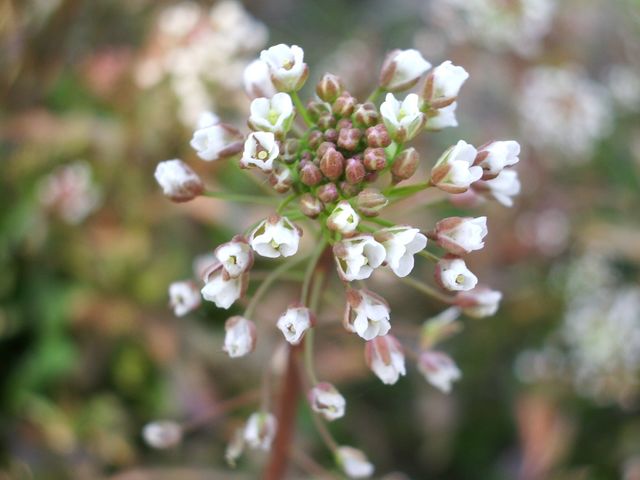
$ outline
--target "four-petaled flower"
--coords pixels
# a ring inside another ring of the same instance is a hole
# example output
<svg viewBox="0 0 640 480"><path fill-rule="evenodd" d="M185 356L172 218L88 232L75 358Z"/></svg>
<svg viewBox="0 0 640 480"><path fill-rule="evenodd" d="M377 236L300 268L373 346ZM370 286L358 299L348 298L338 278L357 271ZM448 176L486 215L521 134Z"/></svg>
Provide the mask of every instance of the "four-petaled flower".
<svg viewBox="0 0 640 480"><path fill-rule="evenodd" d="M257 226L250 235L249 242L251 246L259 255L270 258L287 257L294 255L298 249L301 234L299 229L286 217L281 217L277 215L272 215Z"/></svg>
<svg viewBox="0 0 640 480"><path fill-rule="evenodd" d="M334 245L333 250L337 265L338 273L344 281L362 280L370 277L374 269L379 267L383 262L385 258L385 250L383 245L376 241L372 235L367 234L364 234L344 239Z"/></svg>
<svg viewBox="0 0 640 480"><path fill-rule="evenodd" d="M387 91L399 91L406 90L415 85L423 74L431 68L431 64L426 60L422 56L416 49L410 49L406 50L395 50L389 53L381 69L379 85Z"/></svg>
<svg viewBox="0 0 640 480"><path fill-rule="evenodd" d="M477 277L468 269L464 260L456 256L448 255L438 261L435 271L435 277L438 284L444 288L451 291L467 291L473 289L476 285L478 281Z"/></svg>
<svg viewBox="0 0 640 480"><path fill-rule="evenodd" d="M270 98L257 98L252 101L250 108L249 126L254 130L258 131L271 132L279 138L281 138L290 130L295 114L295 112L291 98L287 93L280 92Z"/></svg>
<svg viewBox="0 0 640 480"><path fill-rule="evenodd" d="M314 322L313 316L309 309L301 306L294 305L289 307L285 313L279 318L276 325L278 329L280 329L287 341L292 345L298 345L307 330L313 326Z"/></svg>
<svg viewBox="0 0 640 480"><path fill-rule="evenodd" d="M476 318L480 318L494 315L497 311L502 297L502 293L483 286L478 286L471 291L458 292L455 298L454 303L463 310L465 314Z"/></svg>
<svg viewBox="0 0 640 480"><path fill-rule="evenodd" d="M357 333L360 337L367 341L379 336L383 336L387 334L391 327L389 320L390 318L390 310L386 301L381 297L370 291L363 289L360 290L350 289L347 292L347 304L345 310L343 321L344 327L349 331Z"/></svg>
<svg viewBox="0 0 640 480"><path fill-rule="evenodd" d="M360 217L348 201L340 201L327 219L327 227L342 234L349 234L355 231L360 221Z"/></svg>
<svg viewBox="0 0 640 480"><path fill-rule="evenodd" d="M272 82L279 91L286 92L293 92L301 89L306 80L308 75L308 68L304 60L304 50L296 45L290 46L283 44L279 44L262 51L259 58L268 65Z"/></svg>
<svg viewBox="0 0 640 480"><path fill-rule="evenodd" d="M447 355L441 352L428 350L421 353L417 365L419 370L425 377L428 382L440 390L445 393L449 393L451 389L452 383L461 378L461 372L453 360Z"/></svg>
<svg viewBox="0 0 640 480"><path fill-rule="evenodd" d="M461 255L484 248L483 238L487 235L488 231L486 224L486 217L482 216L477 218L467 217L450 217L437 222L434 235L438 244L454 255Z"/></svg>
<svg viewBox="0 0 640 480"><path fill-rule="evenodd" d="M223 350L232 358L236 358L244 356L250 353L254 350L257 338L255 323L241 316L232 316L225 323L225 334Z"/></svg>
<svg viewBox="0 0 640 480"><path fill-rule="evenodd" d="M405 363L405 359L401 344L394 336L388 334L383 336L379 336L367 342L365 346L365 359L368 366L384 384L391 385L396 383L400 376L406 375Z"/></svg>
<svg viewBox="0 0 640 480"><path fill-rule="evenodd" d="M215 257L221 264L230 277L235 278L251 269L253 262L253 253L247 241L243 236L237 235L229 242L222 244L215 249Z"/></svg>
<svg viewBox="0 0 640 480"><path fill-rule="evenodd" d="M202 296L205 300L213 302L219 308L227 309L238 299L243 295L246 285L246 275L234 278L230 277L221 263L217 262L211 266L204 274L204 280L205 284L201 291Z"/></svg>
<svg viewBox="0 0 640 480"><path fill-rule="evenodd" d="M519 156L521 148L518 142L512 140L508 141L497 141L491 142L479 148L475 163L483 168L483 180L494 178L507 167L517 164L519 161Z"/></svg>
<svg viewBox="0 0 640 480"><path fill-rule="evenodd" d="M181 281L177 282L173 282L169 288L170 305L176 316L181 317L185 315L199 307L201 303L201 298L200 293L193 282L189 281Z"/></svg>
<svg viewBox="0 0 640 480"><path fill-rule="evenodd" d="M309 402L313 410L323 416L326 420L331 421L335 420L344 416L346 405L346 400L333 385L327 382L322 382L315 385L309 392Z"/></svg>
<svg viewBox="0 0 640 480"><path fill-rule="evenodd" d="M410 274L414 266L414 255L423 250L427 244L427 237L421 233L419 229L408 226L397 226L379 230L375 235L376 240L384 246L386 254L385 260L387 264L398 277L404 277Z"/></svg>
<svg viewBox="0 0 640 480"><path fill-rule="evenodd" d="M483 173L482 167L473 165L478 151L473 146L462 140L445 151L433 168L431 172L431 183L442 190L451 193L462 193L466 191L472 183L480 179Z"/></svg>
<svg viewBox="0 0 640 480"><path fill-rule="evenodd" d="M425 122L425 117L419 108L419 104L420 100L417 94L408 94L402 102L398 101L392 93L388 93L380 107L380 113L388 132L392 139L399 143L403 143L412 139L419 133Z"/></svg>
<svg viewBox="0 0 640 480"><path fill-rule="evenodd" d="M241 167L246 168L254 166L265 172L271 172L274 160L279 156L279 148L273 133L269 132L251 132L248 136L244 144L244 148L240 163Z"/></svg>
<svg viewBox="0 0 640 480"><path fill-rule="evenodd" d="M470 76L463 67L453 65L451 61L447 60L438 66L428 75L423 94L424 97L429 103L432 108L441 108L447 106L455 101L463 84Z"/></svg>

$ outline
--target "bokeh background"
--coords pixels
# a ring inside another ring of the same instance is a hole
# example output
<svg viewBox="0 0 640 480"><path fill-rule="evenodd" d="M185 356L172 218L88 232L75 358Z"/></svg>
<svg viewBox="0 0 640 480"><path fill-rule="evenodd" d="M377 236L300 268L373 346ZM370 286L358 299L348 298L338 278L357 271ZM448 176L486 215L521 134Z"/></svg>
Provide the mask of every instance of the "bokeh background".
<svg viewBox="0 0 640 480"><path fill-rule="evenodd" d="M259 188L235 168L199 161L188 143L199 112L210 110L241 127L249 105L242 88L243 67L266 46L281 42L303 46L312 73L303 93L309 94L324 70L340 74L352 93L365 95L373 88L385 52L392 48L417 48L435 65L449 58L471 73L459 99L458 128L431 135L420 147L429 162L460 137L477 145L492 139L518 139L524 148L518 168L524 191L511 209L485 204L490 233L485 251L472 257L472 267L483 280L504 292L504 305L496 317L466 322L464 331L445 345L464 373L450 396L434 390L414 369L394 387L386 387L365 369L360 343L339 336L318 346L318 365L348 398L348 417L331 428L341 441L366 450L381 477L423 479L640 479L640 3L636 0L306 0L174 2L149 0L2 0L0 8L0 479L256 478L265 458L250 452L233 471L224 464L224 448L233 430L251 411L266 351L238 364L222 354L223 322L229 314L207 306L180 320L168 309L167 286L174 280L192 277L193 261L267 213L206 198L176 206L163 197L152 175L158 161L182 157L211 184L252 193ZM143 444L141 426L159 417L196 423L180 445L168 451L156 451ZM415 326L441 309L435 302L385 282L394 317ZM301 409L297 444L318 462L332 468L305 409ZM424 225L460 210L445 205L407 212ZM287 285L263 307L267 315L286 304ZM216 404L239 395L246 399L236 410L216 413ZM293 465L290 478L311 478L302 465Z"/></svg>

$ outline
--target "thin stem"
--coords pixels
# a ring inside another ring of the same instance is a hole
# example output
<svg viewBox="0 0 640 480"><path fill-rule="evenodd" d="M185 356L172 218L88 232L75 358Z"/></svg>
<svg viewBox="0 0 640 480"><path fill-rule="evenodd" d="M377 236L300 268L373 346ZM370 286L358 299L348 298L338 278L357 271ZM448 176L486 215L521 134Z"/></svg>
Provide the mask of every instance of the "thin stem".
<svg viewBox="0 0 640 480"><path fill-rule="evenodd" d="M402 197L409 196L433 186L430 181L401 187L391 187L384 190L383 194L388 197Z"/></svg>
<svg viewBox="0 0 640 480"><path fill-rule="evenodd" d="M306 124L306 125L310 127L314 125L314 123L309 114L307 110L303 104L297 92L293 92L289 93L298 111L302 117Z"/></svg>
<svg viewBox="0 0 640 480"><path fill-rule="evenodd" d="M309 379L312 385L316 385L318 381L315 371L313 351L314 343L314 329L313 328L306 332L304 350L304 359L306 371ZM325 270L320 270L316 273L309 303L309 308L317 317L319 314L319 307L325 274Z"/></svg>
<svg viewBox="0 0 640 480"><path fill-rule="evenodd" d="M313 252L306 271L302 287L301 294L301 303L304 305L308 305L309 301L309 290L311 285L311 281L316 268L318 262L326 246L326 242L323 237L322 239L318 239L318 244L316 248Z"/></svg>
<svg viewBox="0 0 640 480"><path fill-rule="evenodd" d="M209 197L222 199L232 201L248 203L264 204L265 203L273 203L276 199L262 196L238 194L222 192L207 191L202 195Z"/></svg>
<svg viewBox="0 0 640 480"><path fill-rule="evenodd" d="M283 200L277 208L277 213L281 213L288 204L295 199L297 195L294 192L287 197Z"/></svg>
<svg viewBox="0 0 640 480"><path fill-rule="evenodd" d="M259 389L255 389L244 393L235 397L228 399L213 405L210 409L199 417L184 423L182 427L183 432L187 432L192 431L214 420L218 417L230 411L252 403L259 397L260 393Z"/></svg>
<svg viewBox="0 0 640 480"><path fill-rule="evenodd" d="M399 278L400 281L433 298L443 302L443 303L450 304L453 302L453 298L438 291L432 287L414 279L410 277Z"/></svg>
<svg viewBox="0 0 640 480"><path fill-rule="evenodd" d="M312 411L312 417L317 430L325 443L330 450L335 453L339 446L328 429L326 425L317 412Z"/></svg>
<svg viewBox="0 0 640 480"><path fill-rule="evenodd" d="M378 217L365 217L364 220L373 223L383 226L388 227L394 227L395 223L392 222Z"/></svg>
<svg viewBox="0 0 640 480"><path fill-rule="evenodd" d="M320 480L335 480L340 478L330 472L308 455L301 449L294 449L292 453L294 461L299 465L301 469L305 470L310 476L309 478L312 478Z"/></svg>
<svg viewBox="0 0 640 480"><path fill-rule="evenodd" d="M378 86L369 96L366 101L370 102L375 103L379 97L379 96L385 92L385 88Z"/></svg>
<svg viewBox="0 0 640 480"><path fill-rule="evenodd" d="M418 254L436 263L440 261L440 257L426 250L423 250L418 253Z"/></svg>

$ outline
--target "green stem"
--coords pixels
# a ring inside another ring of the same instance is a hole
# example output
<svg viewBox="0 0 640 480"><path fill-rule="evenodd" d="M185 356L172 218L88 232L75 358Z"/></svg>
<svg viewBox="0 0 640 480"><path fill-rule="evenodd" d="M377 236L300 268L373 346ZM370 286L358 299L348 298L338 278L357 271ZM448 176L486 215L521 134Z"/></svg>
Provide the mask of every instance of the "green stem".
<svg viewBox="0 0 640 480"><path fill-rule="evenodd" d="M365 217L367 218L363 218L363 220L380 225L386 227L393 227L397 226L393 222L376 217Z"/></svg>
<svg viewBox="0 0 640 480"><path fill-rule="evenodd" d="M433 186L430 181L425 182L401 187L391 187L384 190L383 194L388 197L401 197L408 196L426 189Z"/></svg>
<svg viewBox="0 0 640 480"><path fill-rule="evenodd" d="M309 379L312 385L316 385L318 381L315 371L313 351L314 343L314 329L312 328L307 333L305 337L304 352L304 359L306 371ZM316 275L311 294L309 305L310 310L317 316L319 315L319 311L318 311L321 295L325 273L325 270L320 270Z"/></svg>
<svg viewBox="0 0 640 480"><path fill-rule="evenodd" d="M287 197L283 200L277 208L277 213L281 213L288 204L295 199L297 195L294 192Z"/></svg>
<svg viewBox="0 0 640 480"><path fill-rule="evenodd" d="M301 294L301 303L304 305L308 305L309 301L309 292L312 278L316 268L318 262L326 246L326 242L323 238L318 240L318 243L316 248L313 252L306 271L302 287Z"/></svg>
<svg viewBox="0 0 640 480"><path fill-rule="evenodd" d="M307 110L301 100L297 92L293 91L295 92L290 92L290 95L298 111L302 117L306 124L306 125L310 127L314 125L314 123L309 114Z"/></svg>
<svg viewBox="0 0 640 480"><path fill-rule="evenodd" d="M271 203L276 199L271 198L262 196L251 195L237 194L222 192L207 191L202 195L209 197L222 199L232 201L248 203L254 203L258 204Z"/></svg>
<svg viewBox="0 0 640 480"><path fill-rule="evenodd" d="M426 250L423 250L418 253L418 254L436 263L440 261L440 257Z"/></svg>
<svg viewBox="0 0 640 480"><path fill-rule="evenodd" d="M453 297L443 294L432 287L414 279L410 277L399 278L400 281L431 297L443 302L443 303L450 304L453 302Z"/></svg>
<svg viewBox="0 0 640 480"><path fill-rule="evenodd" d="M369 96L366 101L370 102L375 103L381 94L385 93L386 90L382 87L378 86Z"/></svg>

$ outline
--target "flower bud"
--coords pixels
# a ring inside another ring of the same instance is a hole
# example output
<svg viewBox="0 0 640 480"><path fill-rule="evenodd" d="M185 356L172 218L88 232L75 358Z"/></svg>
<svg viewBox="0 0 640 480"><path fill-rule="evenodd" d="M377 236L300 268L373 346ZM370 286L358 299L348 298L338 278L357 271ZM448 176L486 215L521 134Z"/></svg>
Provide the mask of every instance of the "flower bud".
<svg viewBox="0 0 640 480"><path fill-rule="evenodd" d="M327 142L336 143L338 139L338 131L334 128L329 128L324 131L324 137Z"/></svg>
<svg viewBox="0 0 640 480"><path fill-rule="evenodd" d="M275 437L277 429L277 420L272 414L265 412L256 412L251 415L247 421L244 431L244 438L247 444L252 448L268 451Z"/></svg>
<svg viewBox="0 0 640 480"><path fill-rule="evenodd" d="M453 65L451 61L445 61L431 72L428 76L424 86L422 96L429 104L432 109L439 109L447 106L455 101L459 93L462 84L468 79L469 75L463 67Z"/></svg>
<svg viewBox="0 0 640 480"><path fill-rule="evenodd" d="M432 65L423 58L421 54L415 49L409 49L407 50L393 50L387 56L383 64L380 74L379 85L383 88L389 91L400 91L408 89L417 83L419 79Z"/></svg>
<svg viewBox="0 0 640 480"><path fill-rule="evenodd" d="M308 186L314 186L320 183L323 177L322 173L318 167L314 163L306 162L300 166L300 179L302 183Z"/></svg>
<svg viewBox="0 0 640 480"><path fill-rule="evenodd" d="M262 51L259 58L268 65L270 76L275 87L282 92L293 92L301 89L305 82L308 76L308 67L304 61L304 53L302 49L296 45L290 46L283 44L279 44Z"/></svg>
<svg viewBox="0 0 640 480"><path fill-rule="evenodd" d="M371 127L375 125L379 122L380 118L379 114L374 104L370 102L367 102L363 104L357 104L354 111L353 115L353 119L355 124L360 127L366 128Z"/></svg>
<svg viewBox="0 0 640 480"><path fill-rule="evenodd" d="M253 252L250 247L247 240L242 235L237 235L232 240L217 247L214 254L216 258L222 265L229 277L234 278L238 277L247 272L251 269L254 260L253 256Z"/></svg>
<svg viewBox="0 0 640 480"><path fill-rule="evenodd" d="M366 131L366 140L369 147L376 148L384 148L388 147L391 143L391 138L386 128L383 124L379 124L372 127L369 127Z"/></svg>
<svg viewBox="0 0 640 480"><path fill-rule="evenodd" d="M443 288L452 291L467 291L472 289L476 286L478 279L467 267L463 259L452 255L448 255L439 260L436 266L434 275L437 283Z"/></svg>
<svg viewBox="0 0 640 480"><path fill-rule="evenodd" d="M363 186L362 184L351 184L345 181L340 182L340 191L342 192L343 196L347 198L351 198L355 196L362 190Z"/></svg>
<svg viewBox="0 0 640 480"><path fill-rule="evenodd" d="M159 185L162 187L164 195L176 202L187 202L202 194L204 190L204 184L198 175L185 163L177 159L160 162L157 166L154 175Z"/></svg>
<svg viewBox="0 0 640 480"><path fill-rule="evenodd" d="M281 330L287 341L292 345L298 345L302 339L306 331L314 325L315 321L314 317L309 309L301 306L290 306L284 314L279 319L276 324L277 328Z"/></svg>
<svg viewBox="0 0 640 480"><path fill-rule="evenodd" d="M325 141L320 144L316 150L317 159L318 157L320 160L329 149L335 149L336 146L334 142Z"/></svg>
<svg viewBox="0 0 640 480"><path fill-rule="evenodd" d="M181 317L185 315L199 307L201 303L201 296L199 291L193 282L189 281L181 281L177 282L173 282L169 287L169 291L170 305L176 316Z"/></svg>
<svg viewBox="0 0 640 480"><path fill-rule="evenodd" d="M336 128L338 131L342 129L349 129L353 128L353 123L350 119L346 118L343 118L338 121L337 120Z"/></svg>
<svg viewBox="0 0 640 480"><path fill-rule="evenodd" d="M481 318L494 315L497 311L502 297L502 293L483 286L479 286L472 290L460 292L455 296L454 304L462 309L466 315L477 318Z"/></svg>
<svg viewBox="0 0 640 480"><path fill-rule="evenodd" d="M331 106L329 103L322 101L312 100L307 103L307 110L313 120L317 120L323 116L332 114Z"/></svg>
<svg viewBox="0 0 640 480"><path fill-rule="evenodd" d="M328 183L323 185L319 186L316 192L317 197L324 203L327 204L335 202L338 199L339 195L338 189L334 183Z"/></svg>
<svg viewBox="0 0 640 480"><path fill-rule="evenodd" d="M338 146L346 150L353 151L357 149L362 133L360 129L354 128L344 128L339 130L338 143L337 141Z"/></svg>
<svg viewBox="0 0 640 480"><path fill-rule="evenodd" d="M280 153L280 159L284 162L288 164L294 163L298 157L298 152L300 145L299 140L294 138L289 138L282 143L282 150Z"/></svg>
<svg viewBox="0 0 640 480"><path fill-rule="evenodd" d="M376 182L379 176L379 172L367 172L365 173L364 182L368 183L372 183Z"/></svg>
<svg viewBox="0 0 640 480"><path fill-rule="evenodd" d="M448 193L462 193L466 191L472 183L480 179L483 173L481 167L473 165L478 151L471 145L462 140L445 151L432 169L431 174L431 183L442 190Z"/></svg>
<svg viewBox="0 0 640 480"><path fill-rule="evenodd" d="M341 177L344 170L344 165L345 163L344 156L333 147L329 147L322 156L320 162L320 169L324 176L331 180L335 180Z"/></svg>
<svg viewBox="0 0 640 480"><path fill-rule="evenodd" d="M387 334L391 327L389 320L390 318L390 311L389 306L383 298L372 292L365 289L357 290L348 288L347 293L347 302L343 319L343 325L347 331L356 333L365 340L370 340L378 336L382 336Z"/></svg>
<svg viewBox="0 0 640 480"><path fill-rule="evenodd" d="M370 171L378 171L384 169L387 163L386 154L384 148L366 148L364 152L363 163L366 169Z"/></svg>
<svg viewBox="0 0 640 480"><path fill-rule="evenodd" d="M312 410L322 415L328 421L332 421L344 416L346 404L346 400L333 385L327 382L321 382L314 386L309 392L308 397Z"/></svg>
<svg viewBox="0 0 640 480"><path fill-rule="evenodd" d="M182 428L179 424L173 421L165 420L150 422L144 426L142 434L145 441L149 446L158 449L167 449L176 446L181 442L183 433Z"/></svg>
<svg viewBox="0 0 640 480"><path fill-rule="evenodd" d="M342 234L349 234L354 232L359 224L360 218L348 201L342 200L344 201L339 202L327 219L327 227Z"/></svg>
<svg viewBox="0 0 640 480"><path fill-rule="evenodd" d="M317 149L324 139L323 134L322 132L318 130L313 130L309 135L307 141L309 145L312 149Z"/></svg>
<svg viewBox="0 0 640 480"><path fill-rule="evenodd" d="M436 240L439 245L454 255L462 255L484 248L483 238L488 234L486 223L487 218L483 216L475 218L467 217L450 217L437 222L434 235Z"/></svg>
<svg viewBox="0 0 640 480"><path fill-rule="evenodd" d="M446 354L441 352L428 350L421 353L417 365L418 369L425 377L428 382L440 390L445 393L449 393L453 382L461 378L461 372L453 360Z"/></svg>
<svg viewBox="0 0 640 480"><path fill-rule="evenodd" d="M388 205L389 201L379 190L372 188L366 188L357 195L356 202L356 206L359 212L368 217L376 217L384 207Z"/></svg>
<svg viewBox="0 0 640 480"><path fill-rule="evenodd" d="M346 163L345 172L345 177L348 183L355 185L360 183L364 178L366 172L364 166L362 162L356 158L349 158Z"/></svg>
<svg viewBox="0 0 640 480"><path fill-rule="evenodd" d="M367 342L365 346L365 360L367 365L384 384L391 385L396 383L400 376L406 375L405 363L405 359L401 344L393 335L388 334L383 336L378 336Z"/></svg>
<svg viewBox="0 0 640 480"><path fill-rule="evenodd" d="M349 92L345 91L341 95L337 97L332 106L332 110L334 114L343 117L349 117L353 113L357 100Z"/></svg>
<svg viewBox="0 0 640 480"><path fill-rule="evenodd" d="M316 86L316 94L324 101L332 103L343 91L343 86L341 80L338 76L330 73L325 73Z"/></svg>
<svg viewBox="0 0 640 480"><path fill-rule="evenodd" d="M269 182L276 192L280 193L284 193L290 190L293 182L290 169L285 166L277 165L273 172L269 175Z"/></svg>
<svg viewBox="0 0 640 480"><path fill-rule="evenodd" d="M241 316L231 316L225 323L225 336L223 350L232 358L236 358L244 356L252 352L255 348L257 337L255 323Z"/></svg>
<svg viewBox="0 0 640 480"><path fill-rule="evenodd" d="M347 446L341 446L336 451L336 462L342 469L349 478L368 478L374 473L374 467L368 460L363 452L354 448Z"/></svg>
<svg viewBox="0 0 640 480"><path fill-rule="evenodd" d="M294 255L298 250L301 232L287 217L281 217L277 215L272 215L257 226L249 236L249 242L254 251L260 255L268 258L287 257Z"/></svg>
<svg viewBox="0 0 640 480"><path fill-rule="evenodd" d="M419 154L415 148L412 147L404 149L395 159L391 169L392 179L393 183L396 184L413 176L417 170L420 161Z"/></svg>
<svg viewBox="0 0 640 480"><path fill-rule="evenodd" d="M320 213L324 210L324 205L320 200L309 193L305 193L300 197L299 204L300 209L303 214L310 218L317 218Z"/></svg>
<svg viewBox="0 0 640 480"><path fill-rule="evenodd" d="M332 129L336 126L336 121L335 117L331 114L324 114L317 119L316 124L320 130L325 131ZM336 140L337 138L337 131L336 133Z"/></svg>

